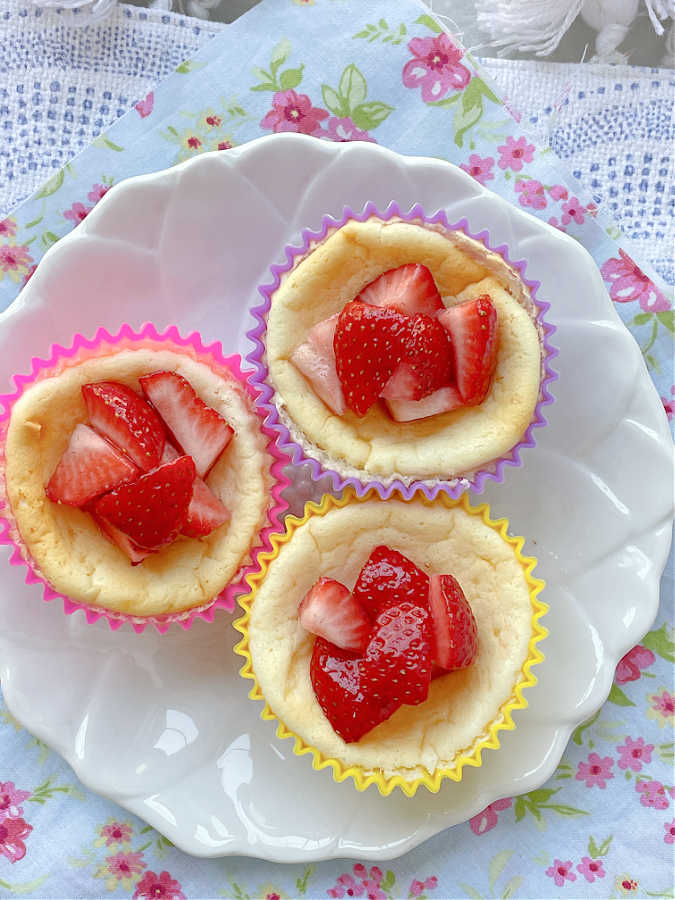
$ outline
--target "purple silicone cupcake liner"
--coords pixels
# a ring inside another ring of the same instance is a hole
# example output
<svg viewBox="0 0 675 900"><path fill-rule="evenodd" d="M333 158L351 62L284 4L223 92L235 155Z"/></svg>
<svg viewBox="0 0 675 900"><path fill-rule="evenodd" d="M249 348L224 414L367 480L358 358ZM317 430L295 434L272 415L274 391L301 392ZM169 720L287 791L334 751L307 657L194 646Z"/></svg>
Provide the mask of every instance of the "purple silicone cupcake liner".
<svg viewBox="0 0 675 900"><path fill-rule="evenodd" d="M480 494L489 480L503 483L505 466L522 466L521 449L535 447L534 430L547 424L542 409L555 401L547 388L559 377L549 364L558 354L558 350L549 341L556 328L544 319L551 305L535 297L540 283L527 278L525 260L513 260L507 245L492 246L488 230L472 233L466 218L450 225L443 209L428 217L417 203L406 213L394 201L381 213L373 202L367 202L360 213L346 206L340 219L325 214L318 230L306 229L302 230L300 244L285 246L285 262L270 266L272 281L258 287L264 301L250 311L257 323L247 334L255 347L245 358L255 369L253 384L259 392L259 404L265 412L265 424L278 434L280 447L296 465L308 464L314 482L329 476L336 494L350 485L360 498L373 488L384 500L396 492L409 499L420 490L432 501L441 491L455 499L467 490ZM387 222L392 219L441 226L448 231L460 231L466 236L481 243L486 249L501 256L528 288L536 310L535 320L540 331L544 350L539 397L532 420L523 437L508 453L475 472L446 479L418 479L408 482L397 478L385 483L375 478L367 480L341 474L308 454L305 448L294 440L285 424L280 419L278 409L273 400L274 390L269 383L269 370L265 360L265 336L272 297L280 284L282 276L293 268L298 258L306 256L314 243L324 240L330 231L341 228L350 220L362 222L373 216Z"/></svg>

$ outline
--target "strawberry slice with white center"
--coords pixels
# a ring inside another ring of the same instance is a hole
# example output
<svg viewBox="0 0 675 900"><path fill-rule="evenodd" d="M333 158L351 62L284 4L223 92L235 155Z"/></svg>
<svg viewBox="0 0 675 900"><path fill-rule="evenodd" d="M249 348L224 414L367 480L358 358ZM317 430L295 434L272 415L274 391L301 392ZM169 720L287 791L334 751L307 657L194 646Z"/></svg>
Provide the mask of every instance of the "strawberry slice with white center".
<svg viewBox="0 0 675 900"><path fill-rule="evenodd" d="M371 623L361 604L344 585L333 579L322 577L310 589L299 604L299 620L302 627L313 634L324 638L342 649L363 652L367 645L371 629Z"/></svg>
<svg viewBox="0 0 675 900"><path fill-rule="evenodd" d="M450 334L454 350L457 387L465 405L471 406L480 404L485 398L490 388L496 367L498 344L497 312L488 295L483 295L477 298L449 307L438 314L437 319Z"/></svg>
<svg viewBox="0 0 675 900"><path fill-rule="evenodd" d="M465 405L456 387L450 386L441 388L419 401L395 399L389 399L385 401L388 410L393 419L398 422L409 422L452 411Z"/></svg>
<svg viewBox="0 0 675 900"><path fill-rule="evenodd" d="M432 575L429 580L429 605L432 621L432 650L434 663L447 671L462 669L472 664L478 652L478 637L475 617L460 585L452 575Z"/></svg>
<svg viewBox="0 0 675 900"><path fill-rule="evenodd" d="M347 304L339 316L334 338L334 345L337 373L343 390L346 406L358 416L364 416L368 410L377 400L384 387L405 355L405 342L410 319L391 309L375 307L356 300Z"/></svg>
<svg viewBox="0 0 675 900"><path fill-rule="evenodd" d="M103 437L86 425L78 423L71 436L68 445L46 487L46 495L51 500L80 508L89 501L125 482L134 481L140 474L138 467L124 454Z"/></svg>
<svg viewBox="0 0 675 900"><path fill-rule="evenodd" d="M198 538L205 536L229 520L230 515L227 509L200 477L196 476L193 483L193 494L188 508L186 521L181 533L186 536ZM179 452L167 441L164 448L161 460L162 464L175 460L180 456Z"/></svg>
<svg viewBox="0 0 675 900"><path fill-rule="evenodd" d="M336 314L327 319L319 322L308 331L306 340L295 349L290 357L291 362L307 379L318 396L337 415L344 415L345 403L342 389L337 372L334 345L334 337L340 313Z"/></svg>
<svg viewBox="0 0 675 900"><path fill-rule="evenodd" d="M136 465L144 471L148 471L159 464L165 439L165 432L162 422L153 408L138 394L126 385L115 382L99 382L82 385L82 391L91 425L129 455Z"/></svg>
<svg viewBox="0 0 675 900"><path fill-rule="evenodd" d="M92 515L98 526L106 538L120 549L129 559L132 565L138 565L155 551L145 549L135 544L131 538L108 522L97 516L92 511Z"/></svg>
<svg viewBox="0 0 675 900"><path fill-rule="evenodd" d="M143 392L153 405L183 452L192 457L198 475L203 477L211 468L229 443L234 432L222 416L215 410L205 404L185 378L173 372L161 371L139 378Z"/></svg>
<svg viewBox="0 0 675 900"><path fill-rule="evenodd" d="M189 505L192 497L195 468L193 460L188 456L183 456L174 461L167 463L144 475L134 482L115 489L98 500L94 507L94 513L130 537L134 543L145 549L154 550L175 540L185 525Z"/></svg>
<svg viewBox="0 0 675 900"><path fill-rule="evenodd" d="M406 356L387 383L381 395L386 400L420 401L441 387L448 386L453 380L453 356L451 342L447 332L436 319L420 314L411 318L406 339Z"/></svg>
<svg viewBox="0 0 675 900"><path fill-rule="evenodd" d="M409 263L387 271L364 287L356 299L377 307L387 307L405 315L425 314L432 317L443 308L443 303L432 274L426 266L418 263Z"/></svg>

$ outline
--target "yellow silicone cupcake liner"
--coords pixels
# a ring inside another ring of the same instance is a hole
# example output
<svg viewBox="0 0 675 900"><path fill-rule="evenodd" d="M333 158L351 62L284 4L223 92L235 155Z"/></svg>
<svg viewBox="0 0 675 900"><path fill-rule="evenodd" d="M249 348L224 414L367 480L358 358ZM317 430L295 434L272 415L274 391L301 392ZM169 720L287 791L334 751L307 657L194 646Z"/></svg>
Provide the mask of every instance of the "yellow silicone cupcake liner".
<svg viewBox="0 0 675 900"><path fill-rule="evenodd" d="M508 535L509 522L505 517L495 521L491 518L488 503L472 506L465 495L456 500L442 493L433 501L418 493L415 498L428 506L442 504L448 508L461 507L470 515L477 516L512 546L514 554L523 569L528 586L532 612L528 653L510 698L501 705L497 715L481 734L476 737L471 745L457 753L452 765L430 772L409 781L400 775L386 776L382 773L365 772L358 766L345 764L336 758L328 757L287 727L266 701L253 669L248 629L252 604L272 562L278 557L281 547L292 539L294 533L312 517L325 515L329 510L371 500L386 503L373 491L360 498L348 488L341 499L325 494L320 504L308 501L302 517L288 516L285 521L285 532L270 535L272 549L259 556L260 570L246 579L251 591L237 599L245 614L233 623L242 636L234 650L246 660L239 674L254 682L248 697L265 703L260 718L278 722L276 733L281 738L294 738L294 753L299 756L311 754L313 768L318 771L330 767L335 781L342 782L351 777L360 792L374 784L382 795L388 795L398 787L408 796L413 796L422 785L432 792L437 792L445 778L460 782L465 766L481 767L483 750L500 748L499 732L514 730L513 713L528 706L523 690L536 685L537 679L531 669L545 658L538 645L549 633L539 621L549 608L537 597L546 584L532 575L538 560L521 554L525 538Z"/></svg>

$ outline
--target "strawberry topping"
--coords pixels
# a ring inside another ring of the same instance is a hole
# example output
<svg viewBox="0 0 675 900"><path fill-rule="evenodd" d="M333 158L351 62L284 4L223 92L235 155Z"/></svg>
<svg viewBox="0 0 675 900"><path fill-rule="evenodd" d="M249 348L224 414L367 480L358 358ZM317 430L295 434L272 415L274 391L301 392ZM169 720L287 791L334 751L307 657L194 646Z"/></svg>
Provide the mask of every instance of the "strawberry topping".
<svg viewBox="0 0 675 900"><path fill-rule="evenodd" d="M134 482L115 489L96 502L94 510L97 515L129 536L134 543L145 549L153 550L173 541L185 526L189 504L192 497L195 468L193 460L187 455L143 475Z"/></svg>
<svg viewBox="0 0 675 900"><path fill-rule="evenodd" d="M134 480L139 474L139 469L131 460L108 441L86 425L78 424L72 434L68 445L46 487L47 497L53 501L79 507L96 497L125 482Z"/></svg>
<svg viewBox="0 0 675 900"><path fill-rule="evenodd" d="M420 606L427 606L429 577L400 552L381 544L373 550L363 567L353 591L353 596L362 605L373 622L383 610L393 605L398 605L407 601Z"/></svg>
<svg viewBox="0 0 675 900"><path fill-rule="evenodd" d="M467 601L460 585L452 575L432 575L430 579L429 594L429 605L432 619L433 653L434 662L444 669L450 671L465 668L474 661L478 647L477 624L471 608Z"/></svg>
<svg viewBox="0 0 675 900"><path fill-rule="evenodd" d="M355 299L345 306L339 317L334 338L334 346L337 372L343 391L346 405L359 416L364 416L368 410L377 400L383 388L405 355L405 343L409 326L409 319L394 310L370 306Z"/></svg>
<svg viewBox="0 0 675 900"><path fill-rule="evenodd" d="M364 287L356 299L377 307L386 307L408 316L419 314L434 316L437 311L443 309L443 303L433 277L428 268L421 264L409 263L387 271Z"/></svg>
<svg viewBox="0 0 675 900"><path fill-rule="evenodd" d="M432 668L430 617L428 610L414 602L405 601L388 607L377 616L368 646L362 671L362 688L385 704L397 702L416 706L427 698Z"/></svg>
<svg viewBox="0 0 675 900"><path fill-rule="evenodd" d="M307 379L320 399L337 415L343 415L345 410L344 396L337 372L334 345L334 337L339 317L337 313L327 319L319 322L310 329L305 342L297 347L290 356L291 362Z"/></svg>
<svg viewBox="0 0 675 900"><path fill-rule="evenodd" d="M346 587L333 579L322 577L312 587L299 604L299 621L303 628L316 635L324 638L342 649L363 652L367 644L371 629L371 623L362 606L352 595Z"/></svg>
<svg viewBox="0 0 675 900"><path fill-rule="evenodd" d="M498 343L497 324L497 312L488 295L449 307L438 314L438 320L451 336L455 357L455 367L458 390L465 405L471 406L480 404L485 398L489 390L496 367Z"/></svg>
<svg viewBox="0 0 675 900"><path fill-rule="evenodd" d="M164 428L158 415L142 397L126 385L115 382L100 382L82 385L82 391L90 423L97 431L107 437L128 454L137 466L147 472L159 464L165 438Z"/></svg>
<svg viewBox="0 0 675 900"><path fill-rule="evenodd" d="M233 431L221 415L203 402L186 379L177 373L163 371L140 377L141 389L153 405L170 431L176 443L185 453L193 458L197 474L203 477L212 467L232 438Z"/></svg>
<svg viewBox="0 0 675 900"><path fill-rule="evenodd" d="M442 387L423 399L419 401L395 399L386 399L386 405L393 419L398 422L407 422L425 418L454 410L464 406L463 402L456 387Z"/></svg>
<svg viewBox="0 0 675 900"><path fill-rule="evenodd" d="M193 493L188 509L186 521L181 533L186 536L198 538L205 536L229 520L230 515L227 509L200 477L196 475L193 485ZM167 441L165 445L161 460L162 464L179 458L179 452Z"/></svg>
<svg viewBox="0 0 675 900"><path fill-rule="evenodd" d="M98 516L92 512L92 515L102 533L128 557L132 565L137 565L154 552L154 551L145 549L136 544L130 537L111 524Z"/></svg>
<svg viewBox="0 0 675 900"><path fill-rule="evenodd" d="M381 395L386 400L395 400L418 401L428 396L438 389L449 384L453 379L453 358L451 342L447 332L436 320L420 313L411 319L406 339L406 356L387 383Z"/></svg>

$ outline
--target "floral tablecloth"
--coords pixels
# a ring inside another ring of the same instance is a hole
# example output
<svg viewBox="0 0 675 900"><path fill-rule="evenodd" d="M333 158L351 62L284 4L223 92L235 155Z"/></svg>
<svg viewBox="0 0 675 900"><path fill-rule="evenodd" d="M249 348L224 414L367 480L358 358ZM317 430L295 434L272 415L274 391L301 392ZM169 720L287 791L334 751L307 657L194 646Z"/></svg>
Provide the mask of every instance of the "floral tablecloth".
<svg viewBox="0 0 675 900"><path fill-rule="evenodd" d="M565 170L550 147L537 143L465 52L415 0L267 0L201 49L155 90L138 99L126 115L0 223L0 308L9 304L32 273L43 252L83 219L111 185L129 175L163 168L206 150L224 150L265 133L297 130L321 139L377 141L401 152L448 158L504 197L579 239L594 256L618 311L638 341L669 416L673 414L673 311L664 286L605 216L602 203ZM80 787L71 770L49 749L23 731L4 709L0 732L0 893L48 897L132 896L136 898L261 897L561 897L672 896L675 840L673 738L675 720L672 557L664 582L664 600L654 629L621 661L608 702L592 720L578 728L552 780L537 791L494 803L471 821L443 833L393 863L379 867L348 860L308 866L281 866L243 859L197 860L185 856L149 827ZM653 127L664 129L663 155L655 164L671 166L672 114L654 107ZM54 129L77 128L77 118L104 114L85 103L54 123ZM640 203L639 172L622 175ZM662 207L645 211L648 216L672 215L672 201L664 199Z"/></svg>

